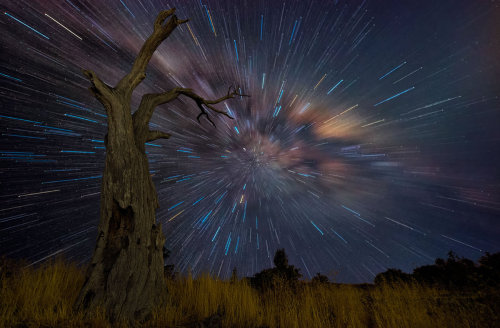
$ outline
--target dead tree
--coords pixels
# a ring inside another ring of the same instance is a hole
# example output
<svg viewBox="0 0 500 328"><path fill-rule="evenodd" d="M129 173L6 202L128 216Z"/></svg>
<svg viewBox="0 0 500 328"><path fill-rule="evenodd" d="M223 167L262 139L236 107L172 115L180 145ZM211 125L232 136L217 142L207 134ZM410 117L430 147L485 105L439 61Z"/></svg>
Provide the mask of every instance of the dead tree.
<svg viewBox="0 0 500 328"><path fill-rule="evenodd" d="M105 308L110 320L142 321L148 318L153 308L163 302L166 294L166 287L163 274L163 256L162 252L165 239L160 224L156 224L155 211L158 206L157 194L149 172L148 162L144 143L163 138L170 138L170 133L149 130L149 122L156 107L174 100L181 95L193 99L201 111L197 118L199 122L203 115L213 124L207 110L233 118L225 112L217 109L213 105L236 96L243 96L238 92L239 88L230 88L226 95L216 100L206 100L189 89L183 88L174 88L166 92L148 94L144 95L137 110L132 116L130 103L132 93L145 77L146 67L156 49L177 27L188 21L177 19L174 8L159 13L155 21L153 34L146 40L133 64L131 71L114 87L107 85L93 71L85 70L84 74L91 82L90 90L106 109L108 126L108 132L105 140L106 152L105 167L102 180L100 218L97 241L93 256L86 274L86 279L75 304L75 310L89 311L99 306Z"/></svg>

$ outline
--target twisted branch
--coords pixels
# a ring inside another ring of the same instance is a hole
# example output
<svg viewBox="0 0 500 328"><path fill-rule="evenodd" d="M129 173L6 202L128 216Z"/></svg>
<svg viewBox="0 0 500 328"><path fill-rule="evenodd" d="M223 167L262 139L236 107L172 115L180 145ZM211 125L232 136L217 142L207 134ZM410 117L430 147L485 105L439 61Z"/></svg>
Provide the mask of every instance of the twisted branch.
<svg viewBox="0 0 500 328"><path fill-rule="evenodd" d="M227 94L224 96L214 100L207 100L193 92L193 89L183 88L175 88L162 93L144 95L138 109L134 114L134 125L146 125L148 124L154 110L157 106L167 103L178 98L179 95L184 95L194 100L201 111L197 118L198 122L201 123L200 118L205 115L207 119L214 127L215 123L211 120L205 107L218 114L223 115L231 119L234 119L226 112L218 109L211 105L213 105L238 96L250 97L247 95L239 93L239 87L234 87L236 88L229 87Z"/></svg>
<svg viewBox="0 0 500 328"><path fill-rule="evenodd" d="M215 123L211 119L203 106L204 106L216 113L221 114L233 120L233 117L226 112L216 108L211 104L216 104L236 96L242 96L249 97L249 95L241 94L239 91L240 88L238 87L233 88L230 86L226 95L215 100L207 100L196 94L190 89L180 89L179 93L192 99L195 101L201 112L197 117L197 121L201 124L200 120L201 116L206 116L207 120L215 127Z"/></svg>
<svg viewBox="0 0 500 328"><path fill-rule="evenodd" d="M158 47L172 32L177 26L189 21L187 20L179 20L175 14L175 8L172 9L161 11L156 18L154 25L154 30L150 37L145 42L141 48L130 72L120 81L116 87L116 89L129 95L130 95L135 88L145 77L145 69L153 54Z"/></svg>

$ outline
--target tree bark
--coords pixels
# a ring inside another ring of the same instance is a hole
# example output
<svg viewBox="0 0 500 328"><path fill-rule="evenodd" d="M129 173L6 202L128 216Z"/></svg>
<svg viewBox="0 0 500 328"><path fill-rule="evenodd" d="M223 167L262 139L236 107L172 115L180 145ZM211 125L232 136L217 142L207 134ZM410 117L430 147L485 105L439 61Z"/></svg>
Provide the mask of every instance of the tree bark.
<svg viewBox="0 0 500 328"><path fill-rule="evenodd" d="M159 131L150 131L148 125L153 112L157 106L176 99L180 94L193 99L201 110L199 117L204 115L212 122L203 106L219 114L230 116L211 105L241 95L235 88L223 97L212 101L206 100L194 93L191 89L175 88L165 93L144 95L137 111L131 116L130 98L133 90L145 77L145 69L155 50L171 33L177 26L188 21L177 19L174 8L159 13L154 24L154 31L141 48L130 72L114 87L107 86L93 71L83 71L91 83L90 90L103 105L107 111L108 131L105 140L106 152L105 167L102 180L100 218L96 247L86 274L86 279L74 306L75 310L88 312L102 306L111 321L123 320L130 322L147 320L155 306L162 304L167 294L163 273L163 246L165 241L160 224L156 224L155 213L158 203L157 194L151 178L144 143L162 138L169 138L170 134Z"/></svg>

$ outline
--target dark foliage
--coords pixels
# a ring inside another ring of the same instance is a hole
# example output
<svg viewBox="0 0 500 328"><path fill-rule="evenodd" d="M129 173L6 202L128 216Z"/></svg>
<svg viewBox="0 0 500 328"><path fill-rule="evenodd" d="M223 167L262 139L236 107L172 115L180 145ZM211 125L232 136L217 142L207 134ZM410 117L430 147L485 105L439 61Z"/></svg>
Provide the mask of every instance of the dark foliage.
<svg viewBox="0 0 500 328"><path fill-rule="evenodd" d="M314 284L324 284L329 283L329 278L327 276L323 275L322 274L318 272L312 279L311 282Z"/></svg>
<svg viewBox="0 0 500 328"><path fill-rule="evenodd" d="M297 288L299 278L302 277L298 268L296 268L292 265L288 265L288 259L284 249L280 249L276 251L274 258L274 263L276 267L270 269L266 269L256 274L250 278L250 284L254 287L262 291L272 288L274 288L283 283L286 287Z"/></svg>
<svg viewBox="0 0 500 328"><path fill-rule="evenodd" d="M237 269L235 266L232 271L231 277L230 278L230 282L233 283L237 282L239 280L238 276Z"/></svg>
<svg viewBox="0 0 500 328"><path fill-rule="evenodd" d="M273 261L277 269L284 270L288 267L288 259L284 249L278 249L275 254L274 259L274 261Z"/></svg>
<svg viewBox="0 0 500 328"><path fill-rule="evenodd" d="M399 269L388 269L388 270L384 272L379 274L375 277L374 282L376 284L380 284L386 282L386 283L407 282L411 280L411 275L403 272Z"/></svg>
<svg viewBox="0 0 500 328"><path fill-rule="evenodd" d="M487 254L479 259L479 267L478 269L479 273L479 277L484 285L491 286L500 287L500 253L491 254L489 253L485 253Z"/></svg>
<svg viewBox="0 0 500 328"><path fill-rule="evenodd" d="M447 288L477 288L500 287L500 253L491 254L487 253L479 259L477 264L468 259L459 257L454 253L450 251L446 260L438 258L433 265L427 265L416 268L412 274L405 273L397 269L390 269L376 276L374 282L377 285L384 283L390 283L415 281L422 284L439 286Z"/></svg>

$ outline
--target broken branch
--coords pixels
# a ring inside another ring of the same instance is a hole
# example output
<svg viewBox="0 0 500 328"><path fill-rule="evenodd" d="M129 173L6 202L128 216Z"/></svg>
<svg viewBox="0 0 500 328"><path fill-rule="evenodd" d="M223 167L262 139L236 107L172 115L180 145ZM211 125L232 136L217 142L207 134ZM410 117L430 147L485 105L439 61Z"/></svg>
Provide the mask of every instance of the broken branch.
<svg viewBox="0 0 500 328"><path fill-rule="evenodd" d="M102 81L93 71L89 70L83 70L83 74L88 78L92 85L89 89L93 94L104 106L107 111L110 107L110 103L112 95L112 88Z"/></svg>
<svg viewBox="0 0 500 328"><path fill-rule="evenodd" d="M159 139L168 139L172 136L170 134L160 131L155 130L153 131L149 131L147 137L146 142L153 141Z"/></svg>

